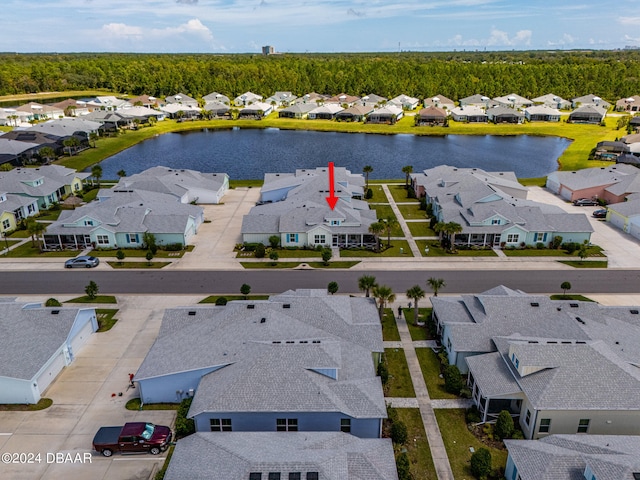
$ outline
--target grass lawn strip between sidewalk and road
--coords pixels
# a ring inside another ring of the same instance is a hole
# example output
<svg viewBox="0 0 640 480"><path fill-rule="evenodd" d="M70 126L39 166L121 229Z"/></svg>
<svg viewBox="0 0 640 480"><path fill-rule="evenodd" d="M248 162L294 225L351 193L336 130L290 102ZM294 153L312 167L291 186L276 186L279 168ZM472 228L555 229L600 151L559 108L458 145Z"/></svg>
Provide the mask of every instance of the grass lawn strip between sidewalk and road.
<svg viewBox="0 0 640 480"><path fill-rule="evenodd" d="M447 253L439 244L437 240L416 240L416 243L423 257L448 257L455 258L456 256L461 257L496 257L497 255L492 249L475 250L469 250L457 249L455 253ZM427 246L430 250L426 256L424 251Z"/></svg>
<svg viewBox="0 0 640 480"><path fill-rule="evenodd" d="M391 240L390 244L390 248L386 249L386 238L381 237L382 246L380 254L375 252L375 251L367 249L342 249L340 254L342 258L359 257L398 257L402 258L407 257L413 257L413 254L406 240ZM402 254L400 251L402 248Z"/></svg>

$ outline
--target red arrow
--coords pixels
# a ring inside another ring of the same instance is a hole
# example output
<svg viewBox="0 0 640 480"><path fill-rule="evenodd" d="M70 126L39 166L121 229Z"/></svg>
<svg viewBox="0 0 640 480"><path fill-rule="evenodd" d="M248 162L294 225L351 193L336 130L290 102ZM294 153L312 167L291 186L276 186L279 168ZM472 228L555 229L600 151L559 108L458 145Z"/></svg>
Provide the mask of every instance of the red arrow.
<svg viewBox="0 0 640 480"><path fill-rule="evenodd" d="M325 199L333 211L339 198L335 196L335 186L334 167L334 163L329 161L328 165L329 171L328 169L329 191L330 195Z"/></svg>

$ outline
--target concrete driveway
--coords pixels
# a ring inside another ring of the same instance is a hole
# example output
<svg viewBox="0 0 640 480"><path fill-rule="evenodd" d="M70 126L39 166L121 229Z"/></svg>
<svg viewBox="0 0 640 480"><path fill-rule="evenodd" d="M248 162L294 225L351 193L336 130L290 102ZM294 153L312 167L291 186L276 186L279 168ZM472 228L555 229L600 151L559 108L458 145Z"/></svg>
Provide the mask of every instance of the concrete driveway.
<svg viewBox="0 0 640 480"><path fill-rule="evenodd" d="M29 464L0 462L0 478L6 479L77 480L93 479L104 480L146 479L164 462L165 456L115 454L112 458L106 458L92 451L92 439L99 427L109 425L121 425L129 421L144 421L173 426L176 411L130 411L125 409L125 402L137 396L135 389L127 389L129 373L136 372L156 337L165 308L191 304L199 301L202 297L184 296L118 296L118 322L111 331L95 334L78 354L73 364L64 370L45 393L45 397L52 398L54 402L50 408L37 412L0 412L0 453L41 454L41 461ZM80 462L55 463L47 461L59 454L70 454L73 459L80 453ZM29 297L19 300L40 301L46 299Z"/></svg>
<svg viewBox="0 0 640 480"><path fill-rule="evenodd" d="M628 234L612 226L602 219L597 219L592 216L593 211L602 208L597 206L591 207L577 207L555 195L546 189L539 187L529 187L528 199L558 206L569 213L585 213L588 217L594 229L591 239L592 243L602 247L608 258L608 264L609 268L640 268L640 241Z"/></svg>

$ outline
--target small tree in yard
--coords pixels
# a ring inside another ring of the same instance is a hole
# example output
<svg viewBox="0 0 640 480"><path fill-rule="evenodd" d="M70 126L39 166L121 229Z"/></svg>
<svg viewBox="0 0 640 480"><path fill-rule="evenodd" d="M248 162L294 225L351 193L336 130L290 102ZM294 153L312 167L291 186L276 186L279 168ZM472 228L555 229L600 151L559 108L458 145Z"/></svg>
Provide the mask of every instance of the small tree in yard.
<svg viewBox="0 0 640 480"><path fill-rule="evenodd" d="M513 435L515 428L513 419L510 413L506 410L502 410L499 415L494 429L494 434L502 440L509 438Z"/></svg>
<svg viewBox="0 0 640 480"><path fill-rule="evenodd" d="M154 255L152 251L150 250L148 250L145 256L146 259L148 263L148 265L151 265L151 262L154 257Z"/></svg>
<svg viewBox="0 0 640 480"><path fill-rule="evenodd" d="M333 281L329 283L327 289L330 294L333 295L338 292L339 288L339 286L337 282Z"/></svg>
<svg viewBox="0 0 640 480"><path fill-rule="evenodd" d="M91 300L95 299L98 293L99 289L98 285L93 281L90 281L88 285L85 288L85 293L87 297Z"/></svg>
<svg viewBox="0 0 640 480"><path fill-rule="evenodd" d="M385 360L383 358L378 365L377 370L377 375L380 376L381 382L383 386L387 384L389 377L389 375Z"/></svg>
<svg viewBox="0 0 640 480"><path fill-rule="evenodd" d="M120 265L122 265L123 262L122 262L126 256L126 254L120 249L118 249L116 253L116 257L118 260Z"/></svg>
<svg viewBox="0 0 640 480"><path fill-rule="evenodd" d="M582 263L588 256L588 254L587 245L583 243L584 244L581 244L578 250L578 255L580 258Z"/></svg>
<svg viewBox="0 0 640 480"><path fill-rule="evenodd" d="M143 235L143 244L145 248L146 248L150 251L155 255L157 251L158 247L157 248L156 238L154 234L149 232L145 232Z"/></svg>
<svg viewBox="0 0 640 480"><path fill-rule="evenodd" d="M399 421L394 421L391 428L391 438L393 443L398 445L402 445L406 444L408 437L407 427L403 422Z"/></svg>
<svg viewBox="0 0 640 480"><path fill-rule="evenodd" d="M562 282L561 286L560 286L563 291L563 296L566 297L566 292L572 288L571 282L565 281L563 282Z"/></svg>
<svg viewBox="0 0 640 480"><path fill-rule="evenodd" d="M243 284L240 289L241 294L243 295L245 300L247 299L251 291L251 286L247 284Z"/></svg>
<svg viewBox="0 0 640 480"><path fill-rule="evenodd" d="M443 373L444 380L445 384L445 390L450 393L459 394L464 385L459 369L456 365L448 365L445 369Z"/></svg>
<svg viewBox="0 0 640 480"><path fill-rule="evenodd" d="M277 235L273 235L268 238L270 246L274 249L279 247L278 246L280 245L280 237Z"/></svg>
<svg viewBox="0 0 640 480"><path fill-rule="evenodd" d="M481 480L485 480L491 472L492 466L492 462L491 455L490 451L486 448L482 447L477 450L471 457L471 472L477 479Z"/></svg>
<svg viewBox="0 0 640 480"><path fill-rule="evenodd" d="M272 266L276 266L279 256L278 252L274 250L273 249L270 253L269 257L272 261Z"/></svg>
<svg viewBox="0 0 640 480"><path fill-rule="evenodd" d="M398 476L398 480L411 480L412 476L410 472L410 461L408 455L405 453L400 453L396 459L396 464Z"/></svg>
<svg viewBox="0 0 640 480"><path fill-rule="evenodd" d="M322 259L323 263L325 266L329 265L329 261L331 260L332 256L332 250L329 248L324 248L322 251Z"/></svg>
<svg viewBox="0 0 640 480"><path fill-rule="evenodd" d="M263 244L259 243L256 247L254 252L255 258L264 258L265 254L265 247Z"/></svg>

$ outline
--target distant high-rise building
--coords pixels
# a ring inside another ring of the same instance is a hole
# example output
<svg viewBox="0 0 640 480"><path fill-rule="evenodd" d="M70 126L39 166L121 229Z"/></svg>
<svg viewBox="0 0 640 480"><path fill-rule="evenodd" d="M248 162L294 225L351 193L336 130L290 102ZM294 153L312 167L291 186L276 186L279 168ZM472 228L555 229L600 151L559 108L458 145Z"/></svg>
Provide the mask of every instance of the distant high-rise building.
<svg viewBox="0 0 640 480"><path fill-rule="evenodd" d="M275 54L275 48L272 46L268 45L262 47L262 54L265 55L270 55Z"/></svg>

